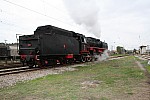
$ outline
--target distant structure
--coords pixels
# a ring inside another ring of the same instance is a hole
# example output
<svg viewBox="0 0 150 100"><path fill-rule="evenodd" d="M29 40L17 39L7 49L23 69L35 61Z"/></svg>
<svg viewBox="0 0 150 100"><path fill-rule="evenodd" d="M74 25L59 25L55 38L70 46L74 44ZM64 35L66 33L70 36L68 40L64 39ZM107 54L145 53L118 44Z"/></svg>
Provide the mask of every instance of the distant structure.
<svg viewBox="0 0 150 100"><path fill-rule="evenodd" d="M147 45L147 50L146 51L149 56L150 54L150 45Z"/></svg>
<svg viewBox="0 0 150 100"><path fill-rule="evenodd" d="M140 46L140 54L146 54L146 47L148 46Z"/></svg>
<svg viewBox="0 0 150 100"><path fill-rule="evenodd" d="M9 46L8 46L4 43L0 43L0 58L5 58L9 56L10 56L10 50Z"/></svg>
<svg viewBox="0 0 150 100"><path fill-rule="evenodd" d="M125 51L124 47L118 46L117 46L117 50L118 54L125 54L126 49Z"/></svg>
<svg viewBox="0 0 150 100"><path fill-rule="evenodd" d="M19 57L17 47L17 43L6 44L4 43L0 43L0 59L3 59L8 58L14 60Z"/></svg>
<svg viewBox="0 0 150 100"><path fill-rule="evenodd" d="M16 43L14 44L9 44L10 52L11 56L16 56L14 57L19 56L17 50L17 44Z"/></svg>

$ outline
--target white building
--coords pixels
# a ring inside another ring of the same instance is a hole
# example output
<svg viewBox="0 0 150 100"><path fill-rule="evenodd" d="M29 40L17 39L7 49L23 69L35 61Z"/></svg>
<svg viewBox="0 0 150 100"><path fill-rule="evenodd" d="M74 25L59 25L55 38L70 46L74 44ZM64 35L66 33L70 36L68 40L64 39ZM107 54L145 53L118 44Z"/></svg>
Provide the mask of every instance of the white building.
<svg viewBox="0 0 150 100"><path fill-rule="evenodd" d="M13 56L19 56L17 50L17 45L15 44L13 45L11 45L9 46L10 50L10 55Z"/></svg>
<svg viewBox="0 0 150 100"><path fill-rule="evenodd" d="M140 46L140 54L146 54L146 46Z"/></svg>

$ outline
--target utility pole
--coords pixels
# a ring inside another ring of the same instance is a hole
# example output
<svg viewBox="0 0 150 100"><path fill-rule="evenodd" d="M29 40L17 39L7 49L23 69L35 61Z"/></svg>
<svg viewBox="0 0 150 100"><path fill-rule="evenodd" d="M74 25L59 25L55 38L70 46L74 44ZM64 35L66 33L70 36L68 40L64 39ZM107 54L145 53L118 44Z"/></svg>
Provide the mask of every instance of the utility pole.
<svg viewBox="0 0 150 100"><path fill-rule="evenodd" d="M4 40L5 42L5 47L6 45L6 41L8 40Z"/></svg>
<svg viewBox="0 0 150 100"><path fill-rule="evenodd" d="M114 51L116 51L116 48L115 43L117 42L113 42Z"/></svg>
<svg viewBox="0 0 150 100"><path fill-rule="evenodd" d="M19 41L18 36L23 34L16 34L17 46L17 53L18 51L18 43Z"/></svg>
<svg viewBox="0 0 150 100"><path fill-rule="evenodd" d="M150 45L147 45L147 50L149 56L150 54Z"/></svg>

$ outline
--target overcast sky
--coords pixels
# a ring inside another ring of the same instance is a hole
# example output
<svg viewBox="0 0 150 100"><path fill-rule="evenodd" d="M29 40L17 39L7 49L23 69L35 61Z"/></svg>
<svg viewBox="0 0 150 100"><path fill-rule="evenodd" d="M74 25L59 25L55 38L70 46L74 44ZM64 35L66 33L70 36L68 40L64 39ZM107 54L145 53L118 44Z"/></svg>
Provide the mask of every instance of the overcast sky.
<svg viewBox="0 0 150 100"><path fill-rule="evenodd" d="M150 0L0 0L0 42L4 42L5 39L9 43L16 42L16 34L22 34L24 35L33 34L35 29L39 26L47 25L51 25L84 34L86 36L96 37L103 41L107 42L109 45L109 49L112 49L118 45L123 46L127 49L132 49L136 48L137 50L140 45L150 45L150 19L149 21L150 15Z"/></svg>

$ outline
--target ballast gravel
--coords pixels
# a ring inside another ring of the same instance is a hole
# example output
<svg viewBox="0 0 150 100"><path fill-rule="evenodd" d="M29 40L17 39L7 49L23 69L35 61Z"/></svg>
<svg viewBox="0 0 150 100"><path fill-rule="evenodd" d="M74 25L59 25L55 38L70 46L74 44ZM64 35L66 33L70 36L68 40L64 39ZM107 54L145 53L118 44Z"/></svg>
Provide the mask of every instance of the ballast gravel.
<svg viewBox="0 0 150 100"><path fill-rule="evenodd" d="M8 75L0 76L0 88L6 87L8 86L12 86L19 82L23 82L23 81L25 82L29 80L31 80L42 77L48 75L56 74L60 74L65 71L73 71L78 70L74 67L79 66L84 66L82 65L77 64L79 65L74 65L67 67L69 66L63 67L51 68L38 70L34 71L20 73L16 74L12 74Z"/></svg>
<svg viewBox="0 0 150 100"><path fill-rule="evenodd" d="M89 65L89 64L89 63L85 63L83 64L77 64L63 67L59 67L55 68L44 69L33 71L20 73L16 74L12 74L8 75L0 76L0 88L3 88L8 86L12 86L19 82L24 82L38 78L48 75L57 74L62 74L62 72L67 71L74 71L78 69L74 67L82 66L86 66ZM93 63L90 63L91 66L92 65L99 62L100 61L106 60L108 57L105 57L104 59L97 61Z"/></svg>

